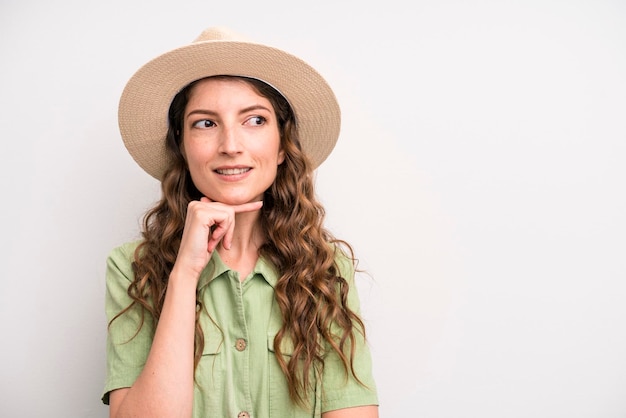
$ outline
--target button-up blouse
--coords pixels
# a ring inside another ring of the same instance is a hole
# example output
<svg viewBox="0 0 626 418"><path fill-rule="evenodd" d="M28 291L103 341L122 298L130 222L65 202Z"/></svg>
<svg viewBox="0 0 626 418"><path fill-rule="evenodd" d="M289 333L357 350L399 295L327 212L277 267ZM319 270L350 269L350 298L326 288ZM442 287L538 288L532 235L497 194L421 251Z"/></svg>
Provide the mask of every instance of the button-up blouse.
<svg viewBox="0 0 626 418"><path fill-rule="evenodd" d="M290 399L286 380L274 353L274 338L281 325L281 314L273 294L279 275L272 263L260 256L251 274L242 281L237 272L230 269L215 250L210 261L199 279L198 296L203 305L200 320L205 339L203 354L195 373L193 417L249 417L253 418L296 417L320 417L323 412L349 407L378 404L369 348L360 332L355 332L356 342L354 368L360 383L350 374L346 374L338 356L332 350L327 353L322 374L312 371L313 389L306 395L310 405L304 408L293 403ZM111 323L107 339L107 373L102 401L107 404L110 391L131 386L140 374L148 356L153 336L153 325L147 313L145 325L137 332L140 313L132 309ZM107 259L105 310L109 321L132 302L126 291L133 278L132 266L133 254L139 242L131 242L114 249ZM359 301L354 282L354 269L349 259L342 256L337 260L342 275L350 285L348 302L351 309L359 313ZM290 355L289 340L283 340L282 355Z"/></svg>

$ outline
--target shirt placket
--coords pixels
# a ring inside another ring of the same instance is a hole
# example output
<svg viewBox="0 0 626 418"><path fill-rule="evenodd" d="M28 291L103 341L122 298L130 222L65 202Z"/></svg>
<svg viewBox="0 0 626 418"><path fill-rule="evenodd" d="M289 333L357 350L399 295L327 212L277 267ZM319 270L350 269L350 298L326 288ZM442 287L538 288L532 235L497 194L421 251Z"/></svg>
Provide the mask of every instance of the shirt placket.
<svg viewBox="0 0 626 418"><path fill-rule="evenodd" d="M254 418L254 414L252 410L252 403L250 387L250 354L249 343L250 339L246 317L245 307L243 297L244 288L236 272L230 271L229 274L231 283L234 283L234 291L236 295L236 327L232 336L234 341L230 348L233 352L234 377L239 381L236 387L237 392L235 398L238 411L237 418Z"/></svg>

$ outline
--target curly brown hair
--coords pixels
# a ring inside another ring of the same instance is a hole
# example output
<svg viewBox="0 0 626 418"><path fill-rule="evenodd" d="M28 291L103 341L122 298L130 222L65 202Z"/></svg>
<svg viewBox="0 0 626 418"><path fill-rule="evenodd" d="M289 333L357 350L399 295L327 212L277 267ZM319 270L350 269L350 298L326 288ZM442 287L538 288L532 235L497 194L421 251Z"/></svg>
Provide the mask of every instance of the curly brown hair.
<svg viewBox="0 0 626 418"><path fill-rule="evenodd" d="M340 274L337 258L340 251L356 264L352 248L345 241L336 239L324 226L325 210L315 197L312 166L300 147L296 120L290 105L280 93L262 81L242 77L218 76L239 79L249 84L272 104L279 123L281 144L286 160L279 166L275 181L265 193L260 219L265 240L258 252L272 262L281 274L275 287L275 298L282 313L282 326L274 340L275 354L287 380L291 401L305 405L306 394L312 387L310 371L322 373L325 352L333 350L342 361L345 372L351 374L359 381L353 366L357 332L365 336L364 324L357 314L347 305L349 283ZM195 81L186 87L174 97L169 112L169 127L166 137L166 146L171 162L162 179L162 199L145 214L143 222L143 240L135 252L133 266L135 277L127 291L134 303L112 320L137 305L141 307L142 315L149 314L157 322L161 314L169 276L175 262L182 237L187 207L190 201L199 199L203 195L194 186L181 151L183 114ZM198 319L203 307L197 299L195 334L195 367L200 360L204 345L204 334ZM284 356L281 350L281 342L287 338L292 342L294 350L292 356Z"/></svg>

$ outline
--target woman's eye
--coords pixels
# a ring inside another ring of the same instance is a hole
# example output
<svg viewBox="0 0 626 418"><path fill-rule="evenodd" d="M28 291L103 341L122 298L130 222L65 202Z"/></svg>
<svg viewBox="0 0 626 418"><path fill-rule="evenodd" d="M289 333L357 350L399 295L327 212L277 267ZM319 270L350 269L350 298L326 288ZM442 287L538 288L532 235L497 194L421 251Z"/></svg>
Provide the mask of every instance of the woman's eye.
<svg viewBox="0 0 626 418"><path fill-rule="evenodd" d="M216 124L210 120L199 120L201 121L194 122L193 127L196 128L209 128L214 126Z"/></svg>
<svg viewBox="0 0 626 418"><path fill-rule="evenodd" d="M266 118L265 118L261 116L255 116L250 118L249 118L247 122L252 125L254 126L258 126L262 125L266 122Z"/></svg>

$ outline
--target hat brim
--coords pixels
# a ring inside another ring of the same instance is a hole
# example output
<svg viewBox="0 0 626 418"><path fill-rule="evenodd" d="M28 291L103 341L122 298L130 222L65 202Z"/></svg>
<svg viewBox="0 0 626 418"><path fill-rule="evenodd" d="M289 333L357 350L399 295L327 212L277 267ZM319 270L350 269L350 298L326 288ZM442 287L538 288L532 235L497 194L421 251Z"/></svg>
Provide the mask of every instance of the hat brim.
<svg viewBox="0 0 626 418"><path fill-rule="evenodd" d="M284 51L256 43L227 40L197 42L169 51L148 62L137 71L128 82L121 96L118 112L119 127L125 146L135 161L151 176L161 179L169 163L165 147L165 137L168 127L168 112L172 99L183 88L195 80L218 75L229 75L249 77L261 80L277 89L290 102L296 117L301 146L315 168L326 159L334 147L340 131L340 109L333 91L323 77L304 61Z"/></svg>

